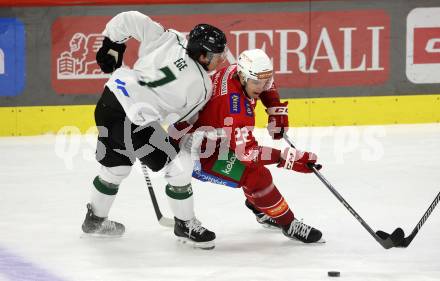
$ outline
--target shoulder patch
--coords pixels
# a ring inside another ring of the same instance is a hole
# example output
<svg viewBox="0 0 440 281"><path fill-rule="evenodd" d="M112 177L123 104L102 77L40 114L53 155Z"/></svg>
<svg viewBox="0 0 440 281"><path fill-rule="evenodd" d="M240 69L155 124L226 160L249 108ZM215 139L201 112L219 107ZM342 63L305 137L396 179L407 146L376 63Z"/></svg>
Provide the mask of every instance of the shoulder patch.
<svg viewBox="0 0 440 281"><path fill-rule="evenodd" d="M226 95L228 92L228 82L230 73L234 70L234 66L232 65L230 65L225 71L222 78L221 83L221 95Z"/></svg>
<svg viewBox="0 0 440 281"><path fill-rule="evenodd" d="M229 97L229 99L230 113L234 114L238 114L241 112L240 101L240 95L237 93L231 93Z"/></svg>
<svg viewBox="0 0 440 281"><path fill-rule="evenodd" d="M250 103L246 98L244 101L246 113L247 116L253 117L253 111L252 107Z"/></svg>

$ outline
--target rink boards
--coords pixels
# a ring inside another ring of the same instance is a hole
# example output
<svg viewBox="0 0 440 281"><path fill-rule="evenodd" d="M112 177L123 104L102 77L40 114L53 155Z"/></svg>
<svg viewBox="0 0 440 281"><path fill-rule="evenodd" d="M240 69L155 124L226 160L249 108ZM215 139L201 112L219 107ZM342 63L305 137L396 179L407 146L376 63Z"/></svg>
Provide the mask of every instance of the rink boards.
<svg viewBox="0 0 440 281"><path fill-rule="evenodd" d="M95 62L95 54L102 38L101 33L110 18L121 11L137 10L150 16L167 28L172 28L187 33L198 22L212 23L225 31L228 40L227 63L235 63L239 53L247 49L263 48L273 60L276 83L282 98L289 100L290 118L292 126L332 126L377 124L434 123L440 121L440 25L438 1L433 0L413 1L406 0L386 1L301 1L266 3L226 3L186 4L119 6L105 5L104 1L92 2L104 6L25 6L31 2L17 1L18 7L1 7L0 16L0 136L18 136L56 133L65 126L72 126L72 131L85 132L94 125L93 109L109 76L101 72ZM138 43L131 39L124 55L124 64L131 68L137 57ZM260 107L257 114L257 127L265 127L266 119Z"/></svg>
<svg viewBox="0 0 440 281"><path fill-rule="evenodd" d="M337 126L385 124L434 123L440 123L440 95L416 95L412 96L355 97L345 98L284 99L289 101L289 118L291 126L299 127L312 126ZM3 124L0 129L0 136L21 136L63 132L76 133L95 132L93 114L95 105L83 105L81 106L44 106L22 107L0 107L0 118ZM256 127L265 127L267 123L267 117L264 107L258 102L256 114Z"/></svg>

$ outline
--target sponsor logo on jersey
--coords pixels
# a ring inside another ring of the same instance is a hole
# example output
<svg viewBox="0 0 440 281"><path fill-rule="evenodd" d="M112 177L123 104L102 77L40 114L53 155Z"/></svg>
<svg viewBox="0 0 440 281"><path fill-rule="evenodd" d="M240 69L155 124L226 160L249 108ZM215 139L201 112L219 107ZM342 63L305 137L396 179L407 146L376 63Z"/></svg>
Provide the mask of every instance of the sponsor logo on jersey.
<svg viewBox="0 0 440 281"><path fill-rule="evenodd" d="M218 86L219 88L221 83L218 83L218 82L220 78L220 72L218 72L214 74L212 81L213 81L212 83L213 87L212 91L213 95L218 92Z"/></svg>
<svg viewBox="0 0 440 281"><path fill-rule="evenodd" d="M232 170L234 164L237 159L236 155L234 154L226 161L226 165L224 169L222 169L222 172L227 175L229 175Z"/></svg>
<svg viewBox="0 0 440 281"><path fill-rule="evenodd" d="M221 87L221 95L226 95L228 92L228 79L231 72L235 69L235 65L230 65L226 70L222 78Z"/></svg>
<svg viewBox="0 0 440 281"><path fill-rule="evenodd" d="M237 158L237 157L234 152L229 151L227 155L220 155L214 165L212 169L214 171L228 178L235 179L233 180L240 181L242 175L244 171L245 167Z"/></svg>
<svg viewBox="0 0 440 281"><path fill-rule="evenodd" d="M438 15L440 12L440 8L436 7L437 8L418 8L414 9L408 14L407 21L407 43L406 66L406 74L408 79L414 83L440 83L440 59L440 19Z"/></svg>
<svg viewBox="0 0 440 281"><path fill-rule="evenodd" d="M121 79L116 79L115 82L117 85L117 89L121 90L120 91L124 96L129 97L128 91L127 91L125 87L126 83L120 80Z"/></svg>
<svg viewBox="0 0 440 281"><path fill-rule="evenodd" d="M234 114L238 114L241 112L240 101L240 95L237 93L234 93L230 94L230 99L229 103L230 107L230 113Z"/></svg>
<svg viewBox="0 0 440 281"><path fill-rule="evenodd" d="M25 82L25 31L24 24L19 19L13 18L0 18L0 96L17 96L23 91Z"/></svg>
<svg viewBox="0 0 440 281"><path fill-rule="evenodd" d="M254 116L252 107L250 103L246 98L244 101L246 113L247 116L252 117Z"/></svg>
<svg viewBox="0 0 440 281"><path fill-rule="evenodd" d="M238 183L236 183L232 181L225 180L217 176L204 172L200 170L194 170L192 176L193 177L201 181L206 182L210 182L216 184L223 185L235 188L238 187Z"/></svg>

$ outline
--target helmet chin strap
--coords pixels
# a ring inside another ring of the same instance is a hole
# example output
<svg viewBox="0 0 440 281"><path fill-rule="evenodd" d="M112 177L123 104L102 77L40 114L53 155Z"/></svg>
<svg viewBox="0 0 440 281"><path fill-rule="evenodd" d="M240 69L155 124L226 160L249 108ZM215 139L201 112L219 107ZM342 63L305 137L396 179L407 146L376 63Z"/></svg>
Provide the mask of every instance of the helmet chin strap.
<svg viewBox="0 0 440 281"><path fill-rule="evenodd" d="M241 84L243 91L248 99L252 99L251 98L247 92L246 90L247 82L248 81L244 80L243 84Z"/></svg>
<svg viewBox="0 0 440 281"><path fill-rule="evenodd" d="M247 82L247 78L242 77L242 73L238 73L237 71L237 77L239 81L243 91L245 93L246 97L250 99L250 97L247 92L246 89Z"/></svg>
<svg viewBox="0 0 440 281"><path fill-rule="evenodd" d="M200 63L204 70L208 72L209 71L208 67L209 63L208 64L202 63Z"/></svg>
<svg viewBox="0 0 440 281"><path fill-rule="evenodd" d="M252 99L249 95L245 89L245 85L243 88L245 95L248 99Z"/></svg>

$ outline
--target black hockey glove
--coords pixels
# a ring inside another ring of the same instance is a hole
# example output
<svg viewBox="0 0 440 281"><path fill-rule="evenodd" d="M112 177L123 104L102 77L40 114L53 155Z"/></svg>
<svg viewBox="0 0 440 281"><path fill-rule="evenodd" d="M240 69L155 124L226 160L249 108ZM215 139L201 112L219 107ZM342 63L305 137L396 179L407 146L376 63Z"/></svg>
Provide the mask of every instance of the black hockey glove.
<svg viewBox="0 0 440 281"><path fill-rule="evenodd" d="M98 51L96 55L96 60L101 69L105 73L110 73L122 66L123 57L124 51L125 53L126 46L124 43L120 44L113 42L106 36L101 47Z"/></svg>

